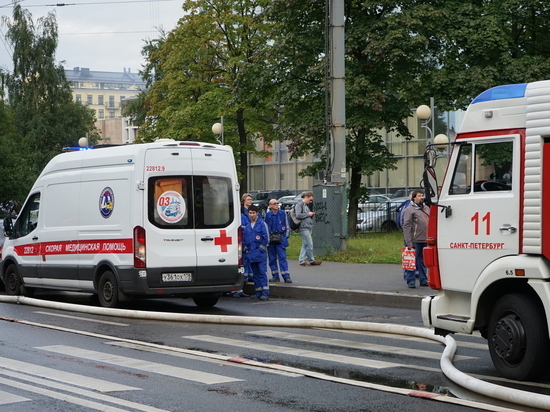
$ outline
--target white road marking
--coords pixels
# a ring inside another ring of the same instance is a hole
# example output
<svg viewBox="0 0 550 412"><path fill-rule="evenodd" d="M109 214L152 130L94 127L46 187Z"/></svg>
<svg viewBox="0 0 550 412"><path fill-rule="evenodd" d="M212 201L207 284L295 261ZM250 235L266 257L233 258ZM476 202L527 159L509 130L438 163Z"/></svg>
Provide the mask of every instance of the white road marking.
<svg viewBox="0 0 550 412"><path fill-rule="evenodd" d="M35 384L52 387L62 391L71 392L81 396L84 396L102 401L120 405L129 408L146 412L169 412L157 408L96 393L82 389L76 388L39 378L30 378L27 376L19 373L6 371L0 371L0 373L11 377L12 379L0 378L0 384L14 387L18 389L38 394L100 411L105 412L128 412L128 409L121 409L97 402L79 398L74 396L36 386L29 385L20 381L13 380L13 378L30 381Z"/></svg>
<svg viewBox="0 0 550 412"><path fill-rule="evenodd" d="M129 324L127 324L102 320L93 319L68 315L41 311L35 311L34 313L46 315L50 316L54 316L73 319L81 321L93 322L118 326L129 326Z"/></svg>
<svg viewBox="0 0 550 412"><path fill-rule="evenodd" d="M441 353L416 349L410 349L401 347L382 345L330 338L319 337L310 335L297 334L268 330L259 330L261 331L247 332L247 334L253 334L290 340L304 342L309 342L341 347L379 352L410 356L422 358L437 359L441 359ZM475 359L473 357L456 355L453 360Z"/></svg>
<svg viewBox="0 0 550 412"><path fill-rule="evenodd" d="M169 365L151 362L142 360L100 352L87 350L63 345L55 345L53 346L46 346L36 348L43 350L70 356L87 359L92 361L110 364L139 370L151 373L154 373L207 384L214 384L241 381L243 380L184 368L176 367Z"/></svg>
<svg viewBox="0 0 550 412"><path fill-rule="evenodd" d="M106 342L106 344L134 349L144 351L180 357L193 359L216 364L227 366L228 361L231 357L227 355L226 359L215 359L205 358L200 355L194 355L178 352L168 349L147 347L142 345L122 342ZM266 369L262 370L274 374L276 374L291 377L302 377L305 375L295 373ZM245 364L233 362L229 364L234 367L252 370L258 370L258 367Z"/></svg>
<svg viewBox="0 0 550 412"><path fill-rule="evenodd" d="M0 357L0 369L7 369L41 377L94 390L101 392L109 392L135 390L141 390L137 388L97 379L64 371L59 370L28 363L7 358Z"/></svg>
<svg viewBox="0 0 550 412"><path fill-rule="evenodd" d="M0 405L4 405L6 404L22 402L26 401L30 401L30 399L26 398L13 394L4 391L0 391Z"/></svg>
<svg viewBox="0 0 550 412"><path fill-rule="evenodd" d="M401 364L382 361L373 360L342 355L332 354L301 349L296 349L287 347L265 344L261 344L247 341L231 339L207 335L195 335L193 336L183 336L182 338L202 341L241 347L248 349L253 349L302 357L355 365L363 366L378 369L397 367L403 367L439 372L441 369Z"/></svg>
<svg viewBox="0 0 550 412"><path fill-rule="evenodd" d="M356 334L389 338L390 339L396 339L408 341L416 341L426 343L433 345L438 345L442 347L444 346L440 343L436 342L432 340L418 337L410 336L388 333L374 332L360 331L337 329L323 328L316 328L314 329L350 334ZM475 349L488 350L487 344L456 340L457 345L462 347L466 347ZM483 339L480 335L479 338ZM461 336L460 334L457 336Z"/></svg>

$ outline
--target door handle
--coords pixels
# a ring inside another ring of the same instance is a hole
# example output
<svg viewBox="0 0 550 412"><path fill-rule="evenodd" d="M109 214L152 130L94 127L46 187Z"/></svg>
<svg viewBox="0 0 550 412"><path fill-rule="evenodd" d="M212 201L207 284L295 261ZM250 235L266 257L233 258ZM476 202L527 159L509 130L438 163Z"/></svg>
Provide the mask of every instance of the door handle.
<svg viewBox="0 0 550 412"><path fill-rule="evenodd" d="M201 241L211 241L215 240L211 237L204 237L206 238L201 238Z"/></svg>
<svg viewBox="0 0 550 412"><path fill-rule="evenodd" d="M38 240L38 236L37 238L36 236L32 238L33 241L37 241Z"/></svg>
<svg viewBox="0 0 550 412"><path fill-rule="evenodd" d="M501 227L498 229L502 232L503 231L508 231L510 233L515 233L517 230L517 228L512 226L504 226L506 227Z"/></svg>

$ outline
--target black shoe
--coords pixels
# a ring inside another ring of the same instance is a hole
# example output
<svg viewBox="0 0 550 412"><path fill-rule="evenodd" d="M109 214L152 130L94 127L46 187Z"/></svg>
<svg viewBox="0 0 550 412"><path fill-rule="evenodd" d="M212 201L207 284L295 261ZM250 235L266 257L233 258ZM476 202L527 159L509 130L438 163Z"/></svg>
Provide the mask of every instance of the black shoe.
<svg viewBox="0 0 550 412"><path fill-rule="evenodd" d="M408 287L411 288L415 288L417 287L413 284L409 284Z"/></svg>
<svg viewBox="0 0 550 412"><path fill-rule="evenodd" d="M280 279L278 278L271 278L270 280L269 278L269 283L280 283Z"/></svg>
<svg viewBox="0 0 550 412"><path fill-rule="evenodd" d="M284 283L292 283L292 281L290 277L286 277L288 278L284 278Z"/></svg>

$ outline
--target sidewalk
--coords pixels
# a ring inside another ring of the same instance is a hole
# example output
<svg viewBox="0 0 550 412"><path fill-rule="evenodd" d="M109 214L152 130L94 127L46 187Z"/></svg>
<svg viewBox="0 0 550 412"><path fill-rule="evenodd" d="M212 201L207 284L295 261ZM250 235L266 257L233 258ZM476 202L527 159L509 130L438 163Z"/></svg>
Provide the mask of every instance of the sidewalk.
<svg viewBox="0 0 550 412"><path fill-rule="evenodd" d="M403 278L403 271L400 265L394 264L363 264L324 262L319 266L312 266L306 267L300 266L296 260L289 260L289 269L293 283L270 284L270 293L272 297L277 298L310 300L315 301L401 308L420 310L421 300L426 296L437 294L437 292L428 287L421 287L417 284L417 288L409 288ZM248 295L253 293L253 284L247 283L244 290ZM271 275L268 267L268 279Z"/></svg>

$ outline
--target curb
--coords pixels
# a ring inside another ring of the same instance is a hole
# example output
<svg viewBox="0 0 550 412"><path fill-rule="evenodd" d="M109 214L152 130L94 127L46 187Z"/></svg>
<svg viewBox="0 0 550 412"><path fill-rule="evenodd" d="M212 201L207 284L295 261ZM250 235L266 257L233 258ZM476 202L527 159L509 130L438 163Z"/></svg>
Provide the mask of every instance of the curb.
<svg viewBox="0 0 550 412"><path fill-rule="evenodd" d="M270 284L270 296L274 298L307 300L311 301L360 305L419 310L421 309L421 302L424 296L395 293L362 291L342 289L321 288L317 288L301 286L283 286ZM254 294L254 286L250 283L246 283L243 289L246 294Z"/></svg>

